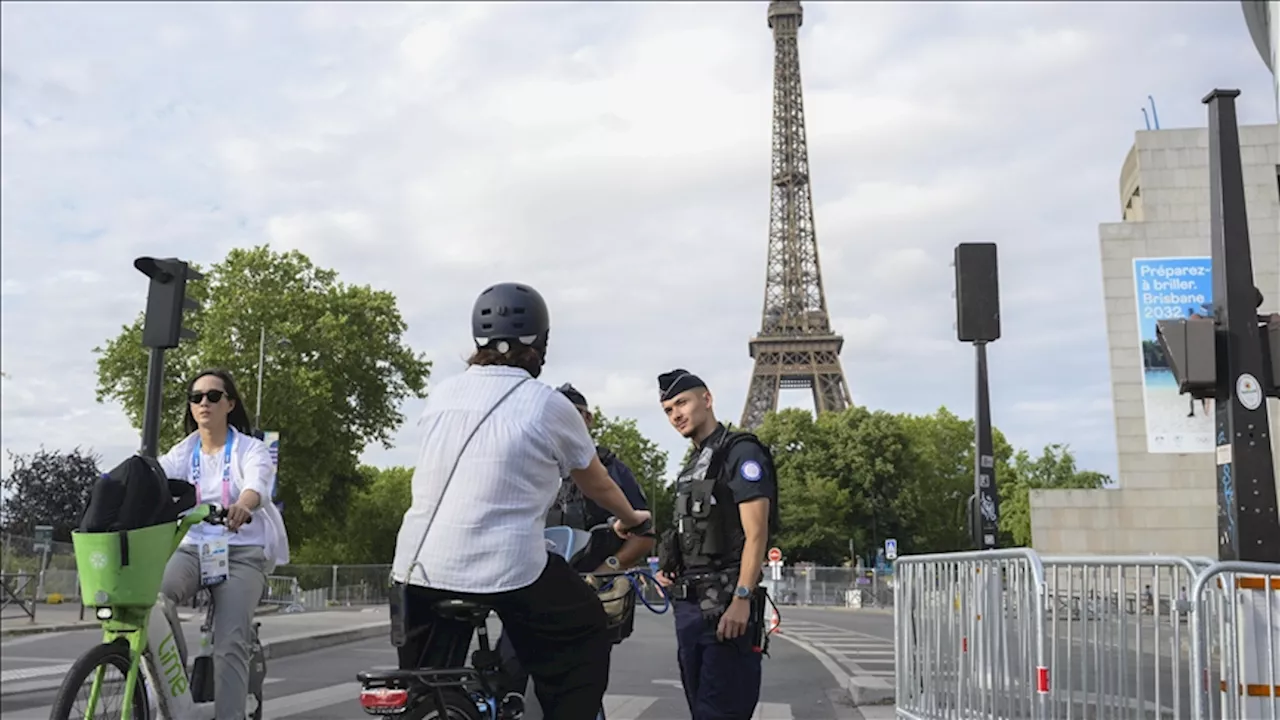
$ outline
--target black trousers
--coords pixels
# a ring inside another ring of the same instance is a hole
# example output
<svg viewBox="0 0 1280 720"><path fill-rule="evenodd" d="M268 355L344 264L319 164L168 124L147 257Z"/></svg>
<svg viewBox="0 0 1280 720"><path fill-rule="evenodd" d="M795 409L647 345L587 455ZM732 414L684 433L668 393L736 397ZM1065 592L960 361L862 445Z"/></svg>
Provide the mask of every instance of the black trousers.
<svg viewBox="0 0 1280 720"><path fill-rule="evenodd" d="M601 707L608 684L611 644L606 633L607 617L596 595L558 555L548 554L547 566L534 584L512 591L490 594L462 593L410 585L406 590L405 644L398 648L400 669L464 666L473 631L471 624L440 618L434 611L434 604L442 600L456 598L483 603L497 611L518 661L533 678L538 698L546 720L593 720Z"/></svg>

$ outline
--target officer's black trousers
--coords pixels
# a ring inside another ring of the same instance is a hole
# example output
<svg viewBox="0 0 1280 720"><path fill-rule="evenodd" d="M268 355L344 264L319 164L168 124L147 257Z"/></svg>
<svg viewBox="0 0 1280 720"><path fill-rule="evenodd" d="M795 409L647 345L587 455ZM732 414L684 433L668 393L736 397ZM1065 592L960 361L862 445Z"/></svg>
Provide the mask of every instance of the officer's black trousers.
<svg viewBox="0 0 1280 720"><path fill-rule="evenodd" d="M748 633L732 640L719 641L716 636L716 624L705 621L697 601L672 600L678 648L677 655L682 684L693 720L750 720L758 703L762 678L762 655L753 648L752 628L748 625Z"/></svg>
<svg viewBox="0 0 1280 720"><path fill-rule="evenodd" d="M593 590L559 556L549 554L547 568L532 585L509 592L490 594L461 593L410 585L407 589L406 643L398 649L401 669L464 666L473 631L471 624L438 618L433 609L435 603L452 597L483 603L494 608L520 662L533 678L538 698L546 720L593 720L599 711L608 685L611 643L606 632L607 617Z"/></svg>

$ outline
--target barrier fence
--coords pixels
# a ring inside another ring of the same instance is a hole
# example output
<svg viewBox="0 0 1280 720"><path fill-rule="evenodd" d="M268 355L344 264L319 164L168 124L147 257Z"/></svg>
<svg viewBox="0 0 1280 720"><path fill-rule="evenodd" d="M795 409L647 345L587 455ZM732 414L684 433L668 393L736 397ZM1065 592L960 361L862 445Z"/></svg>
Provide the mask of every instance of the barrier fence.
<svg viewBox="0 0 1280 720"><path fill-rule="evenodd" d="M765 567L765 582L774 601L780 605L862 607L892 607L894 602L895 579L892 573L882 573L869 569L845 567L795 565L782 567L776 580L771 575L771 568Z"/></svg>
<svg viewBox="0 0 1280 720"><path fill-rule="evenodd" d="M1280 717L1280 564L1218 563L1209 559L1153 556L1111 557L1042 557L1027 548L1005 550L902 557L897 562L895 622L897 716L919 720L951 718L1034 719L1150 718L1249 720Z"/></svg>

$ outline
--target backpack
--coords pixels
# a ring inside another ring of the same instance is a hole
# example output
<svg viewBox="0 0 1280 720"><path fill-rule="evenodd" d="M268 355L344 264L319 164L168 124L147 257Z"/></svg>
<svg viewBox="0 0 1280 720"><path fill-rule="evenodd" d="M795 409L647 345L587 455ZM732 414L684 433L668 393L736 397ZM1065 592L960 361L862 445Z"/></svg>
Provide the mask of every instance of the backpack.
<svg viewBox="0 0 1280 720"><path fill-rule="evenodd" d="M101 475L92 487L89 500L78 528L80 532L93 533L128 531L175 521L179 515L195 506L195 487L186 481L168 479L163 469L155 458L133 455L108 472Z"/></svg>

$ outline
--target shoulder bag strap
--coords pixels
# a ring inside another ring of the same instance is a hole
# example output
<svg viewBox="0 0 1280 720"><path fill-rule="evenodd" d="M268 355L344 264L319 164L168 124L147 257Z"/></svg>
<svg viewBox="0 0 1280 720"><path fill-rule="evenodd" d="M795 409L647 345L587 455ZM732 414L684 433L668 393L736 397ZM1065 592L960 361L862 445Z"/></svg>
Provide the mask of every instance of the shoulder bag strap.
<svg viewBox="0 0 1280 720"><path fill-rule="evenodd" d="M405 582L407 585L415 568L421 571L425 581L426 577L425 570L421 564L419 556L424 546L435 518L465 450L479 429L498 407L523 384L531 378L526 377L522 379L509 390L490 408L473 429L464 442L447 477L436 505L431 514L413 556L413 561L406 573Z"/></svg>

